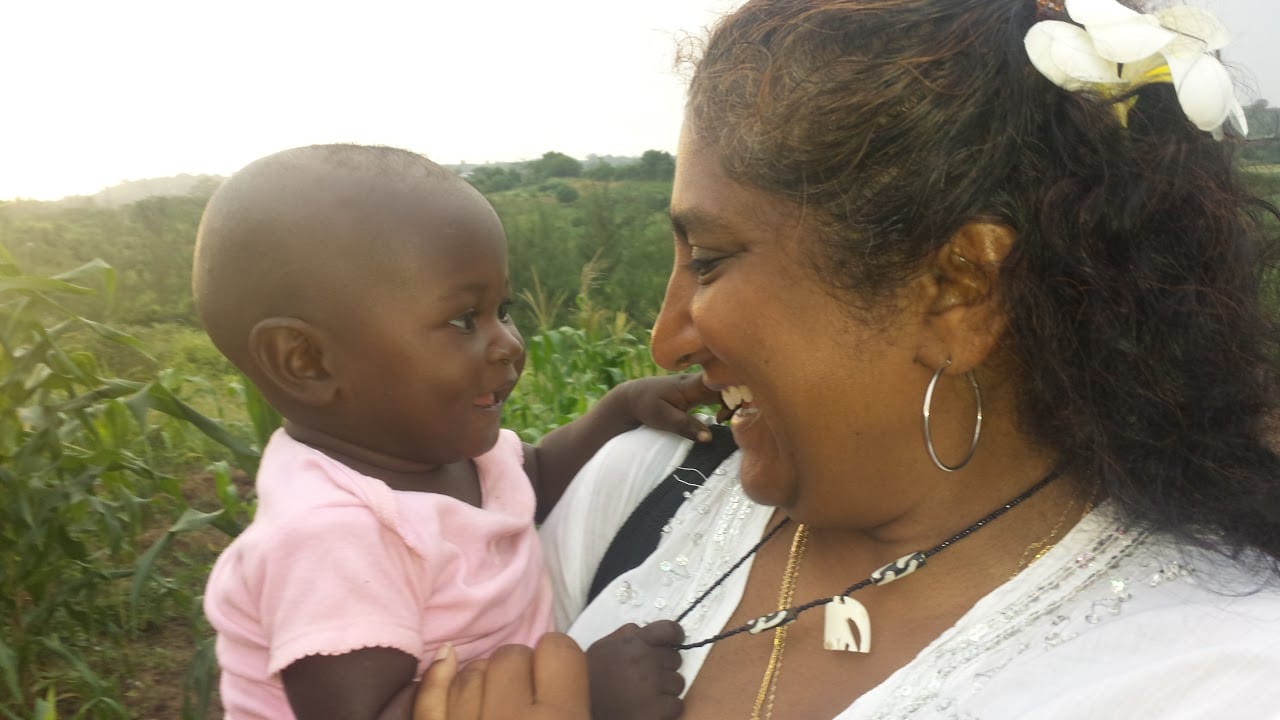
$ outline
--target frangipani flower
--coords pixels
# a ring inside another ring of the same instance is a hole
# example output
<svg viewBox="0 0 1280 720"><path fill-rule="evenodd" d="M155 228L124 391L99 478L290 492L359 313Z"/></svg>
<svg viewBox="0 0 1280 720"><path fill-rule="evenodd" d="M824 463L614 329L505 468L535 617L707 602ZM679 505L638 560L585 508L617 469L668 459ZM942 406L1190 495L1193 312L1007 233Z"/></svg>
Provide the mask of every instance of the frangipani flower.
<svg viewBox="0 0 1280 720"><path fill-rule="evenodd" d="M1235 95L1230 75L1213 53L1228 43L1227 29L1210 13L1199 8L1175 7L1160 9L1151 14L1138 13L1114 0L1065 0L1066 13L1076 24L1052 20L1041 21L1032 26L1023 41L1032 64L1051 81L1069 91L1088 89L1112 96L1152 82L1172 82L1185 115L1200 129L1220 135L1222 125L1229 117L1243 134L1248 132L1243 110ZM1128 106L1118 106L1123 121Z"/></svg>

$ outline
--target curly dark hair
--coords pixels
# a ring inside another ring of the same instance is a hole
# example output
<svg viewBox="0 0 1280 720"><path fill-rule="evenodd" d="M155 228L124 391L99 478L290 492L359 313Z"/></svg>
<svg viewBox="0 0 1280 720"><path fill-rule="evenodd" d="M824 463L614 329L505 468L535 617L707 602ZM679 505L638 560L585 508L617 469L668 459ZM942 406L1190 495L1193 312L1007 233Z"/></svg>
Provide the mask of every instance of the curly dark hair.
<svg viewBox="0 0 1280 720"><path fill-rule="evenodd" d="M1280 558L1280 461L1274 449L1278 348L1273 302L1264 293L1276 258L1275 239L1265 225L1277 211L1244 188L1232 157L1238 143L1217 141L1187 121L1170 84L1147 85L1123 99L1063 91L1039 74L1028 61L1022 38L1038 17L1034 0L751 0L714 29L693 72L686 119L701 142L715 148L729 177L803 205L821 219L823 237L814 258L815 269L857 309L872 310L968 221L987 219L1013 227L1018 239L1001 270L1001 293L1011 320L1001 344L1020 380L1019 422L1026 435L1059 453L1062 466L1081 477L1096 477L1131 520L1234 555L1250 547ZM1115 108L1133 101L1123 125Z"/></svg>

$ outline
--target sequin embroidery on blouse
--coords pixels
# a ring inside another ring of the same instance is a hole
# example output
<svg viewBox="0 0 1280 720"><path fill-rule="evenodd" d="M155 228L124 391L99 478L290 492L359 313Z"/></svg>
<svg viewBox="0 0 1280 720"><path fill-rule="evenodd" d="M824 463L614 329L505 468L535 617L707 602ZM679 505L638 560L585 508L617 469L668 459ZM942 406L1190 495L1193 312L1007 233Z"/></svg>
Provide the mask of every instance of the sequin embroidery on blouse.
<svg viewBox="0 0 1280 720"><path fill-rule="evenodd" d="M921 717L966 718L970 715L959 711L958 702L980 691L995 677L1029 651L1049 649L1076 639L1088 627L1119 615L1137 583L1125 561L1143 549L1150 534L1119 526L1111 512L1101 508L1073 531L1097 533L1080 550L1061 558L1049 553L1040 562L1055 560L1056 566L1039 568L1038 581L1001 606L985 611L978 623L962 620L923 651L920 656L886 680L882 689L889 691L869 716L883 719ZM951 682L951 676L960 671L970 671L974 682ZM855 703L855 717L868 708ZM1010 582L1026 582L1028 578L1019 577Z"/></svg>
<svg viewBox="0 0 1280 720"><path fill-rule="evenodd" d="M652 568L655 560L660 578L640 588L624 580L614 588L614 598L619 605L628 606L635 612L627 612L628 620L644 623L673 617L714 582L739 556L740 537L753 513L763 511L745 496L738 481L736 456L732 456L706 477L704 484L685 491L686 498L663 528L658 547L646 565ZM709 609L707 602L697 608L682 623L688 632L696 632ZM681 542L667 542L673 532L687 526L694 531Z"/></svg>

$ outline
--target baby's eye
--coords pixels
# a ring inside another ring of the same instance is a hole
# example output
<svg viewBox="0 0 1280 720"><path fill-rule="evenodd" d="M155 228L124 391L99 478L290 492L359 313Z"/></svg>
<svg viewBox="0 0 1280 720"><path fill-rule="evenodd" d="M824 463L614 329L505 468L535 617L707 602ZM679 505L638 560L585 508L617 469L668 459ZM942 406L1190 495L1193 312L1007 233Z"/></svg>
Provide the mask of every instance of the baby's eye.
<svg viewBox="0 0 1280 720"><path fill-rule="evenodd" d="M450 324L466 332L474 331L476 324L476 310L469 310L464 314L449 321Z"/></svg>
<svg viewBox="0 0 1280 720"><path fill-rule="evenodd" d="M497 311L497 317L500 322L506 323L511 321L510 311L513 303L509 300L503 300L499 305Z"/></svg>

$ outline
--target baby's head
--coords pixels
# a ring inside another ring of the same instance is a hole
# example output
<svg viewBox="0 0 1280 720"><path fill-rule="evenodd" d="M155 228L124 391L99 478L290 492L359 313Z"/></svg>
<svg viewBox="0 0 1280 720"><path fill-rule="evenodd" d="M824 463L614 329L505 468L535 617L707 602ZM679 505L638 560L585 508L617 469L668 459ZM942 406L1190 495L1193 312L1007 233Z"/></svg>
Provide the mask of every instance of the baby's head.
<svg viewBox="0 0 1280 720"><path fill-rule="evenodd" d="M507 248L502 226L489 203L466 182L418 154L391 148L328 144L287 150L255 161L228 179L211 199L202 217L196 247L192 286L199 315L215 346L248 376L298 433L356 460L407 469L453 462L484 453L496 441L502 404L516 382L524 363L523 343L508 315Z"/></svg>

